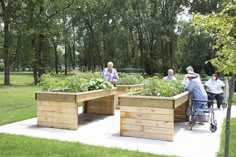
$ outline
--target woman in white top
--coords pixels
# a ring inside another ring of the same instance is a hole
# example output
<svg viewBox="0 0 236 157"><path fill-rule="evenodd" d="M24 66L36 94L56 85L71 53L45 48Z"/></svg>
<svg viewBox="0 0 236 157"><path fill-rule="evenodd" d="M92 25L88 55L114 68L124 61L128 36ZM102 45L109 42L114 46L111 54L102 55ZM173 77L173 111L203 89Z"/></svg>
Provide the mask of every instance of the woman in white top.
<svg viewBox="0 0 236 157"><path fill-rule="evenodd" d="M215 98L217 102L217 106L219 110L224 98L223 95L223 87L226 85L219 79L218 79L216 74L212 74L212 78L207 81L204 85L206 89L208 96L208 100L209 100L212 102L208 104L208 108L209 107L213 106L213 99Z"/></svg>

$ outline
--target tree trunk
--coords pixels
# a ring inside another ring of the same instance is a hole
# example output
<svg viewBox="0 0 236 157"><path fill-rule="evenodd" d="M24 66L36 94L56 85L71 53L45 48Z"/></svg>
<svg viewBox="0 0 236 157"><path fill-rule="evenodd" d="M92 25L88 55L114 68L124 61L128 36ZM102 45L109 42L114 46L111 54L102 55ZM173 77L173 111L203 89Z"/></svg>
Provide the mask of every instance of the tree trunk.
<svg viewBox="0 0 236 157"><path fill-rule="evenodd" d="M52 39L53 43L54 51L55 58L54 62L56 74L58 74L58 60L57 47L58 46L54 40L55 39Z"/></svg>
<svg viewBox="0 0 236 157"><path fill-rule="evenodd" d="M1 4L2 12L4 27L4 39L3 48L4 69L4 85L10 85L10 54L9 50L10 42L9 44L10 36L9 25L10 23L9 18L7 14L7 9L3 0L0 1Z"/></svg>
<svg viewBox="0 0 236 157"><path fill-rule="evenodd" d="M38 45L39 43L38 48L38 57L37 55L38 59L38 66L39 64L38 73L38 77L40 78L45 71L45 67L43 63L43 50L42 52L43 44L43 40L44 36L41 34L39 34L39 39L38 43L39 41Z"/></svg>
<svg viewBox="0 0 236 157"><path fill-rule="evenodd" d="M234 91L234 85L236 77L235 73L230 80L229 85L229 96L228 105L226 119L225 137L225 142L224 157L229 157L230 140L230 126L231 114L231 110L232 102Z"/></svg>
<svg viewBox="0 0 236 157"><path fill-rule="evenodd" d="M68 55L67 57L68 51L68 46L66 41L65 43L65 52L64 57L65 71L65 75L67 75L68 68L67 65L67 59Z"/></svg>

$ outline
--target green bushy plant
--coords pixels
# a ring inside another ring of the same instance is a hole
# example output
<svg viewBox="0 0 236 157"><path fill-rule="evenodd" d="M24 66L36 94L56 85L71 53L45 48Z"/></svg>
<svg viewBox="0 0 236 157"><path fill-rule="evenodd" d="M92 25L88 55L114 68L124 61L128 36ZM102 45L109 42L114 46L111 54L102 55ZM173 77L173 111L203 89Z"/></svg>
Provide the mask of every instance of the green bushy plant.
<svg viewBox="0 0 236 157"><path fill-rule="evenodd" d="M60 89L64 90L66 88L66 84L65 81L62 80L56 77L54 77L49 73L50 74L46 74L42 75L40 81L39 86L41 86L43 91L51 91L55 90Z"/></svg>
<svg viewBox="0 0 236 157"><path fill-rule="evenodd" d="M67 77L65 78L66 86L69 90L71 92L81 92L88 91L88 80L79 76L80 75L72 75L74 76Z"/></svg>
<svg viewBox="0 0 236 157"><path fill-rule="evenodd" d="M110 89L114 86L109 82L104 80L105 79L99 78L94 78L90 79L88 87L88 90L92 90L105 89Z"/></svg>
<svg viewBox="0 0 236 157"><path fill-rule="evenodd" d="M142 83L144 79L142 75L138 74L121 74L120 77L118 84L125 85L142 84L140 83Z"/></svg>
<svg viewBox="0 0 236 157"><path fill-rule="evenodd" d="M87 72L85 73L79 73L75 75L64 77L57 77L53 76L50 74L44 74L41 78L41 80L39 86L41 86L43 91L65 91L65 90L69 92L84 92L89 90L106 89L111 89L113 86L110 82L103 80L100 73L95 73Z"/></svg>
<svg viewBox="0 0 236 157"><path fill-rule="evenodd" d="M182 81L167 81L160 79L157 77L151 77L153 78L149 78L144 81L142 90L141 91L141 95L152 96L159 96L168 97L176 95L184 91L185 91L184 87L181 82Z"/></svg>

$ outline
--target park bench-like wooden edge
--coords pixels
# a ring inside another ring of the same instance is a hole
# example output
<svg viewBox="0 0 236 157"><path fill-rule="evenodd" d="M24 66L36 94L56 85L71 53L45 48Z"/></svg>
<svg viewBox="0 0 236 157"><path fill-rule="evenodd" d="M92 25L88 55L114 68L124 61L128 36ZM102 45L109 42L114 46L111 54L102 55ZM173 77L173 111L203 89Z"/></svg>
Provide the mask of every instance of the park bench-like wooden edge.
<svg viewBox="0 0 236 157"><path fill-rule="evenodd" d="M90 91L82 92L73 93L71 92L35 92L35 100L46 101L51 101L62 102L60 101L67 102L77 102L86 101L88 100L100 98L112 95L115 95L117 91L117 88L115 87L111 89L103 89Z"/></svg>

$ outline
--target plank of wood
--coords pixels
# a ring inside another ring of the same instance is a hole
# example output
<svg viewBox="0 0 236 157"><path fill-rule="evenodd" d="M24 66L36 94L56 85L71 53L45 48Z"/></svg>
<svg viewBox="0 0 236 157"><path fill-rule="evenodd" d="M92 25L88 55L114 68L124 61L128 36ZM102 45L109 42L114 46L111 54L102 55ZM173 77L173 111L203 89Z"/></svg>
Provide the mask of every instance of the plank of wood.
<svg viewBox="0 0 236 157"><path fill-rule="evenodd" d="M174 120L174 116L170 114L171 115L163 115L157 114L143 113L139 113L125 112L121 112L120 115L121 118L132 118L151 120L157 120L168 121L172 121Z"/></svg>
<svg viewBox="0 0 236 157"><path fill-rule="evenodd" d="M174 129L172 128L168 128L154 127L139 125L122 124L121 124L121 130L126 131L130 131L145 132L149 133L164 134L171 134L171 136L174 132Z"/></svg>
<svg viewBox="0 0 236 157"><path fill-rule="evenodd" d="M169 134L171 135L167 134L157 134L153 133L141 132L131 131L121 130L120 133L121 137L122 136L137 137L142 138L154 139L159 140L169 141L173 141L173 135Z"/></svg>
<svg viewBox="0 0 236 157"><path fill-rule="evenodd" d="M171 128L173 129L174 127L174 123L170 121L164 121L148 120L141 119L127 118L121 118L120 121L121 124L125 124L138 125L147 126L156 127Z"/></svg>
<svg viewBox="0 0 236 157"><path fill-rule="evenodd" d="M37 110L40 111L46 111L57 112L70 113L74 114L78 113L78 108L74 108L60 107L45 106L37 106Z"/></svg>
<svg viewBox="0 0 236 157"><path fill-rule="evenodd" d="M48 117L43 117L39 116L41 117L37 117L38 121L48 122L57 123L69 124L73 124L78 123L78 117L66 118L62 118Z"/></svg>
<svg viewBox="0 0 236 157"><path fill-rule="evenodd" d="M48 111L37 111L37 116L40 117L45 117L43 116L47 117L62 118L66 118L64 119L78 116L78 112L76 115L74 112L74 114L62 112L56 112L50 111L52 112Z"/></svg>
<svg viewBox="0 0 236 157"><path fill-rule="evenodd" d="M186 104L189 103L189 95L185 95L179 98L174 101L174 107L176 108L184 104L184 105L188 105Z"/></svg>
<svg viewBox="0 0 236 157"><path fill-rule="evenodd" d="M77 102L91 100L100 98L112 96L114 97L115 93L116 95L117 90L115 87L114 89L108 90L97 90L85 92L77 93L76 100Z"/></svg>
<svg viewBox="0 0 236 157"><path fill-rule="evenodd" d="M76 95L74 94L75 95L70 95L62 93L57 93L52 92L48 93L37 93L35 94L36 100L43 101L47 101L62 102L76 102Z"/></svg>
<svg viewBox="0 0 236 157"><path fill-rule="evenodd" d="M119 97L119 102L120 106L129 106L144 107L161 108L170 108L170 109L174 108L174 104L173 100L163 99L143 99L136 97L128 97L130 98L124 97Z"/></svg>
<svg viewBox="0 0 236 157"><path fill-rule="evenodd" d="M128 112L141 113L148 113L163 114L173 114L174 112L174 110L172 109L159 108L143 107L127 106L121 106L120 109L120 111L124 112Z"/></svg>
<svg viewBox="0 0 236 157"><path fill-rule="evenodd" d="M56 123L51 122L37 121L37 125L41 127L57 128L66 129L73 130L77 130L78 128L78 124L70 124Z"/></svg>
<svg viewBox="0 0 236 157"><path fill-rule="evenodd" d="M40 106L46 106L57 107L72 108L77 108L77 106L78 108L77 103L73 102L60 102L46 101L37 101L37 105Z"/></svg>

